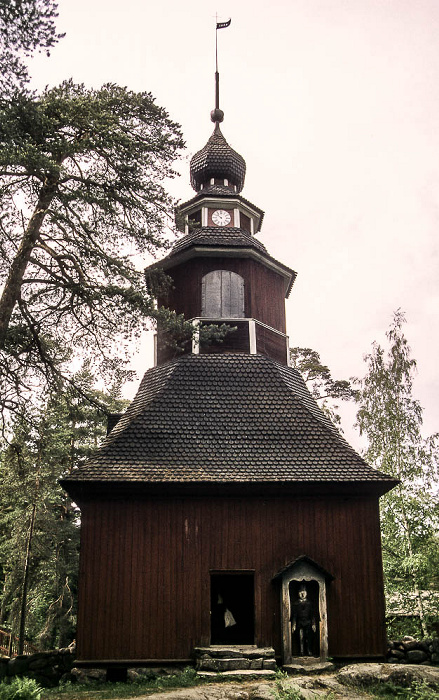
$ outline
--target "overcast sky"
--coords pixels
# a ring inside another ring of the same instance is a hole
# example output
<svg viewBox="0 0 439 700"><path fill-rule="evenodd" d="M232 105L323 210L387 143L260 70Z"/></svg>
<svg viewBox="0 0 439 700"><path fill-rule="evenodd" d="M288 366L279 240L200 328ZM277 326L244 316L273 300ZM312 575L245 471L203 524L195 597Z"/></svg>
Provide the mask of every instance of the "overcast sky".
<svg viewBox="0 0 439 700"><path fill-rule="evenodd" d="M221 21L232 17L231 26L218 32L220 61L221 106L226 115L222 129L227 140L247 161L247 175L243 195L266 212L260 239L273 256L299 272L286 308L290 344L315 348L338 379L365 373L363 355L370 350L372 341L382 342L394 310L402 308L407 316L406 334L419 367L414 391L424 407L425 435L439 430L439 385L437 367L439 296L438 235L439 211L439 3L435 0L274 0L270 1L154 0L59 0L59 30L67 33L49 58L38 57L30 64L35 86L54 85L68 77L96 88L107 81L150 92L182 127L187 144L186 160L180 166L181 177L171 185L174 195L183 200L191 198L188 167L190 156L204 145L213 129L209 116L214 100L214 69L215 13ZM345 435L358 448L359 442L350 428L353 412L344 414ZM147 353L135 365L143 371L152 360Z"/></svg>

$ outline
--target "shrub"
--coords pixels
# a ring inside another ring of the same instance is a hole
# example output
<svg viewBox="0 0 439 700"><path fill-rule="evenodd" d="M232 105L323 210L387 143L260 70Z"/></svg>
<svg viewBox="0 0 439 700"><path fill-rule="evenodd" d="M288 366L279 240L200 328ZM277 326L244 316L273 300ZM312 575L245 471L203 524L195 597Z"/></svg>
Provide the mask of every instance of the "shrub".
<svg viewBox="0 0 439 700"><path fill-rule="evenodd" d="M38 685L34 679L16 677L9 683L0 683L0 700L40 700L41 696L42 688Z"/></svg>

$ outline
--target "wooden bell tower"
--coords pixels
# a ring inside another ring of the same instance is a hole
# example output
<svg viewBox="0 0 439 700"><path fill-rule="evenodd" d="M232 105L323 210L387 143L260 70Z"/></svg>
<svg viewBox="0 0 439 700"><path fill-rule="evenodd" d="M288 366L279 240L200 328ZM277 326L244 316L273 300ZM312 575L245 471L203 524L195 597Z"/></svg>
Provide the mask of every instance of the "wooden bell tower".
<svg viewBox="0 0 439 700"><path fill-rule="evenodd" d="M179 207L175 217L184 236L174 247L171 254L154 266L162 268L172 280L171 290L157 300L160 304L182 314L198 328L206 324L227 324L233 329L221 343L202 344L195 333L192 345L185 350L196 354L236 352L265 355L284 364L288 364L288 342L285 319L285 298L289 295L296 276L295 272L269 255L265 247L254 235L260 231L264 214L258 207L242 197L246 167L244 158L229 146L220 129L223 112L216 108L210 117L216 122L214 130L205 147L194 155L190 164L191 183L197 194ZM159 332L157 346L157 365L172 359L172 352L166 346L166 337Z"/></svg>

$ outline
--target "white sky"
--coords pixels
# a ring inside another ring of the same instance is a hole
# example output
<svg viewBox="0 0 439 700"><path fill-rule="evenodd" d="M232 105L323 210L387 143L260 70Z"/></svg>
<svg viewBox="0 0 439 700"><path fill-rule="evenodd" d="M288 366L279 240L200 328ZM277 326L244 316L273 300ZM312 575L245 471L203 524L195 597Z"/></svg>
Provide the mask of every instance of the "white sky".
<svg viewBox="0 0 439 700"><path fill-rule="evenodd" d="M414 391L424 407L425 435L439 430L439 383L436 367L439 303L438 245L439 199L439 3L435 0L285 0L259 1L166 0L150 2L135 0L60 0L58 29L67 33L49 59L38 57L30 64L35 86L54 85L69 77L95 88L108 81L151 92L182 127L187 144L187 160L181 164L182 177L171 185L174 195L183 200L192 198L187 165L191 155L203 146L213 129L209 116L214 100L214 64L215 12L221 21L232 17L232 25L218 33L220 58L221 106L226 115L222 130L229 143L247 160L247 177L243 195L267 212L260 238L273 256L299 272L286 310L291 344L315 348L338 379L365 373L363 358L374 339L382 343L394 310L401 307L407 315L406 334L419 367ZM355 417L352 409L344 415L345 436L358 448L358 439L349 427ZM148 353L135 363L141 373L152 362Z"/></svg>

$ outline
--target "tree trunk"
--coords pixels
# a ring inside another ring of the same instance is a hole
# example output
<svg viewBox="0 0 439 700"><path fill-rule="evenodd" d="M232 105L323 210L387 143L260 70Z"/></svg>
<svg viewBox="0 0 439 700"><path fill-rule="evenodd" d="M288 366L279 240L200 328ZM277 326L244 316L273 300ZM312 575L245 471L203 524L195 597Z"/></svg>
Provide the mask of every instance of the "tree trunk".
<svg viewBox="0 0 439 700"><path fill-rule="evenodd" d="M40 191L38 202L25 230L21 243L13 260L10 269L0 301L0 348L4 347L10 320L16 303L20 299L22 280L31 256L39 237L42 224L56 192L58 182L58 178L53 178L45 183Z"/></svg>
<svg viewBox="0 0 439 700"><path fill-rule="evenodd" d="M30 556L36 511L36 503L33 506L30 525L27 542L22 592L21 606L19 631L18 650L18 655L23 654L24 646L25 628L27 601L27 597L29 573Z"/></svg>

